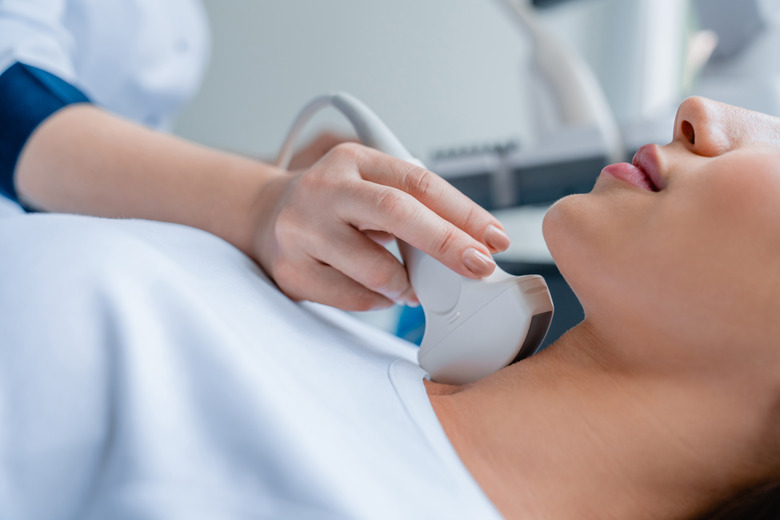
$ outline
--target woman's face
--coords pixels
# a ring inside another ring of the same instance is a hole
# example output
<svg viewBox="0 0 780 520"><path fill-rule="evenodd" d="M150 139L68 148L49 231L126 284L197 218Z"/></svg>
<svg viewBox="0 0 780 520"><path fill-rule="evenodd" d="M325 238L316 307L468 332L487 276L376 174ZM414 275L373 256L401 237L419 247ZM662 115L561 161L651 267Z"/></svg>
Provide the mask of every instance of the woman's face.
<svg viewBox="0 0 780 520"><path fill-rule="evenodd" d="M678 108L672 142L664 146L650 145L641 148L632 163L605 167L591 193L563 198L551 208L544 220L545 237L555 260L585 309L586 321L616 345L637 344L637 338L652 338L653 350L642 354L668 360L666 349L675 348L672 360L692 354L699 366L707 366L713 361L744 359L746 345L758 349L780 338L780 119L699 98L688 98ZM754 361L778 362L774 348L752 354ZM680 352L680 344L690 347Z"/></svg>

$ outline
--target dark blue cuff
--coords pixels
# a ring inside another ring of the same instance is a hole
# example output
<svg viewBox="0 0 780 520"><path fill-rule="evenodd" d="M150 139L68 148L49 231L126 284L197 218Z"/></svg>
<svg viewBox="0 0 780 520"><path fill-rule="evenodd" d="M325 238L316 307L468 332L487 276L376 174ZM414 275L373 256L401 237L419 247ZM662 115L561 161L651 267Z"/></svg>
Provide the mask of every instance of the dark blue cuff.
<svg viewBox="0 0 780 520"><path fill-rule="evenodd" d="M0 194L18 202L18 198L14 185L14 172L18 159L27 140L40 123L58 110L70 104L77 103L90 102L86 95L77 88L54 75L41 69L17 62L0 75Z"/></svg>

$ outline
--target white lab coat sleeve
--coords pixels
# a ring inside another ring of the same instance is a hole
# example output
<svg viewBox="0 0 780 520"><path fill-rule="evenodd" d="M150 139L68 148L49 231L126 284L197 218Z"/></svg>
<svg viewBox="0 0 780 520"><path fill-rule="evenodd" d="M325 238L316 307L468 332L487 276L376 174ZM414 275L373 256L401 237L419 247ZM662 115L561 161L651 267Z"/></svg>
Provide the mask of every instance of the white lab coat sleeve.
<svg viewBox="0 0 780 520"><path fill-rule="evenodd" d="M71 83L79 86L74 64L74 54L75 50L74 39L63 23L66 12L66 0L1 0L0 5L0 72L4 71L16 62L22 62L48 71Z"/></svg>
<svg viewBox="0 0 780 520"><path fill-rule="evenodd" d="M95 104L125 118L161 130L169 129L176 114L195 94L205 71L208 59L210 39L206 12L199 0L0 0L0 74L17 62L39 68L56 76L79 89Z"/></svg>

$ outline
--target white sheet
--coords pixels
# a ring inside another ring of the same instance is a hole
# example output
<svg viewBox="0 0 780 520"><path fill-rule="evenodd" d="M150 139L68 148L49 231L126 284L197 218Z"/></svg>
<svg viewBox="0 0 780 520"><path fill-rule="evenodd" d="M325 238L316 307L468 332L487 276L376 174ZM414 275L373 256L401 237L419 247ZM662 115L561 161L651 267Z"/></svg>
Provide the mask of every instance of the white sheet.
<svg viewBox="0 0 780 520"><path fill-rule="evenodd" d="M21 207L17 204L4 196L0 195L0 218L10 216L20 215L24 213Z"/></svg>
<svg viewBox="0 0 780 520"><path fill-rule="evenodd" d="M250 260L226 243L206 233L181 226L141 221L118 221L61 215L34 215L0 218L0 272L3 276L0 311L0 519L76 518L85 519L361 518L498 518L497 513L458 459L435 418L422 386L423 371L414 363L415 347L331 309L289 301L268 282Z"/></svg>

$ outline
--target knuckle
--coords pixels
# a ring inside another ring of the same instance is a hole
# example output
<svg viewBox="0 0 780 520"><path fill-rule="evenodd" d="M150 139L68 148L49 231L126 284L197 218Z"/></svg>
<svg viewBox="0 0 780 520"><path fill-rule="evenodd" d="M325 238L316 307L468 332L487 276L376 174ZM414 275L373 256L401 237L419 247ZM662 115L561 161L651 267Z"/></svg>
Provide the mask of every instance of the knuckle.
<svg viewBox="0 0 780 520"><path fill-rule="evenodd" d="M353 161L360 159L365 153L364 147L358 143L352 142L342 142L334 146L329 153L331 153L340 158Z"/></svg>
<svg viewBox="0 0 780 520"><path fill-rule="evenodd" d="M435 243L435 250L441 255L445 255L451 251L456 247L458 236L457 232L453 229L449 228L444 231L439 238Z"/></svg>
<svg viewBox="0 0 780 520"><path fill-rule="evenodd" d="M383 187L377 191L375 205L376 209L383 215L388 214L393 215L398 218L402 218L406 217L404 209L404 204L405 200L403 194L397 190L389 187Z"/></svg>
<svg viewBox="0 0 780 520"><path fill-rule="evenodd" d="M435 174L431 171L419 168L413 168L406 174L406 191L419 199L424 199L431 194L435 180Z"/></svg>
<svg viewBox="0 0 780 520"><path fill-rule="evenodd" d="M463 228L468 230L475 226L479 219L481 213L478 208L473 205L469 205L465 212L463 216Z"/></svg>

